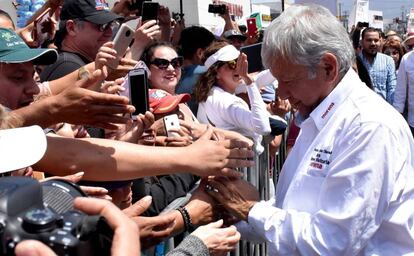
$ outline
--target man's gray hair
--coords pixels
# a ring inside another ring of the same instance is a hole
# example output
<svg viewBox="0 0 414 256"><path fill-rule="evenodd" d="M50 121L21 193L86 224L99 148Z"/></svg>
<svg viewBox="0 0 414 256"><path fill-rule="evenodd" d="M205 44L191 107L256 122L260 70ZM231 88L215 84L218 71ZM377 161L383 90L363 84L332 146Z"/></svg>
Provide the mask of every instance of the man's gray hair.
<svg viewBox="0 0 414 256"><path fill-rule="evenodd" d="M265 32L261 54L264 66L269 67L276 62L281 59L287 60L293 63L305 66L309 68L310 79L316 75L316 68L324 54L329 52L336 56L339 64L339 76L343 77L347 71L352 65L355 54L348 35L341 23L332 15L328 9L318 5L311 4L309 5L294 5L290 7L271 23Z"/></svg>

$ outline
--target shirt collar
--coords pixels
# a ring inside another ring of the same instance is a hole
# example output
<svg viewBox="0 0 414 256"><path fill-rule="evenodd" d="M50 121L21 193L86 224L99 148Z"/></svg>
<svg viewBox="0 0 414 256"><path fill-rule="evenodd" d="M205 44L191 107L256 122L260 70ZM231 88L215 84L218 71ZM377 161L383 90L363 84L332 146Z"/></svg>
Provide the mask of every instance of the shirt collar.
<svg viewBox="0 0 414 256"><path fill-rule="evenodd" d="M338 108L346 99L350 94L352 90L353 85L356 81L360 81L359 77L354 70L350 68L342 79L338 84L326 98L310 113L310 118L312 118L318 130L321 130L324 126L330 119ZM363 86L358 83L357 86Z"/></svg>

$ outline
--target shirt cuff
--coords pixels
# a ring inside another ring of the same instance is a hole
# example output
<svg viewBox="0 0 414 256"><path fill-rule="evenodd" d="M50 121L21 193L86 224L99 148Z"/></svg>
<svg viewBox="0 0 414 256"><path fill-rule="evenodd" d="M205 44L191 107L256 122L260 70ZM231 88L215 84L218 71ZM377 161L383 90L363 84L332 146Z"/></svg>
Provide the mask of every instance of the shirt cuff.
<svg viewBox="0 0 414 256"><path fill-rule="evenodd" d="M248 217L248 222L249 224L256 233L265 238L266 238L266 231L270 229L274 229L275 227L279 226L279 223L275 223L273 222L275 213L276 214L284 211L278 208L271 205L269 205L269 201L263 201L256 203L250 210ZM273 219L271 223L266 223L271 219ZM273 227L268 227L268 225L267 224L271 225Z"/></svg>

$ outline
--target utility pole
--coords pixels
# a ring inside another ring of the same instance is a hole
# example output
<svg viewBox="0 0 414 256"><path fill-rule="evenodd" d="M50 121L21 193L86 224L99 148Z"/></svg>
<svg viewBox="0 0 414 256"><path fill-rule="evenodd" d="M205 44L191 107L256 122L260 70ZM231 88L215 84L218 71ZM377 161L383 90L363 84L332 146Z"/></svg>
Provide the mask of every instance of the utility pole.
<svg viewBox="0 0 414 256"><path fill-rule="evenodd" d="M285 9L285 1L283 0L281 0L281 7L282 13Z"/></svg>

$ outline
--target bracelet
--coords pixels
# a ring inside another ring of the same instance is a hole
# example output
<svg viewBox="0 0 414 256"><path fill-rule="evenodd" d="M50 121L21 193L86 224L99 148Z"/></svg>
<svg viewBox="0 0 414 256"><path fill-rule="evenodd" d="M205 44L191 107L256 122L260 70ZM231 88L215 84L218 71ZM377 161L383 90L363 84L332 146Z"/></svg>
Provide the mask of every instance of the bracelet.
<svg viewBox="0 0 414 256"><path fill-rule="evenodd" d="M187 209L183 206L180 206L177 210L180 212L183 218L185 230L186 232L188 231L192 231L193 229L193 225L192 220L189 214Z"/></svg>

